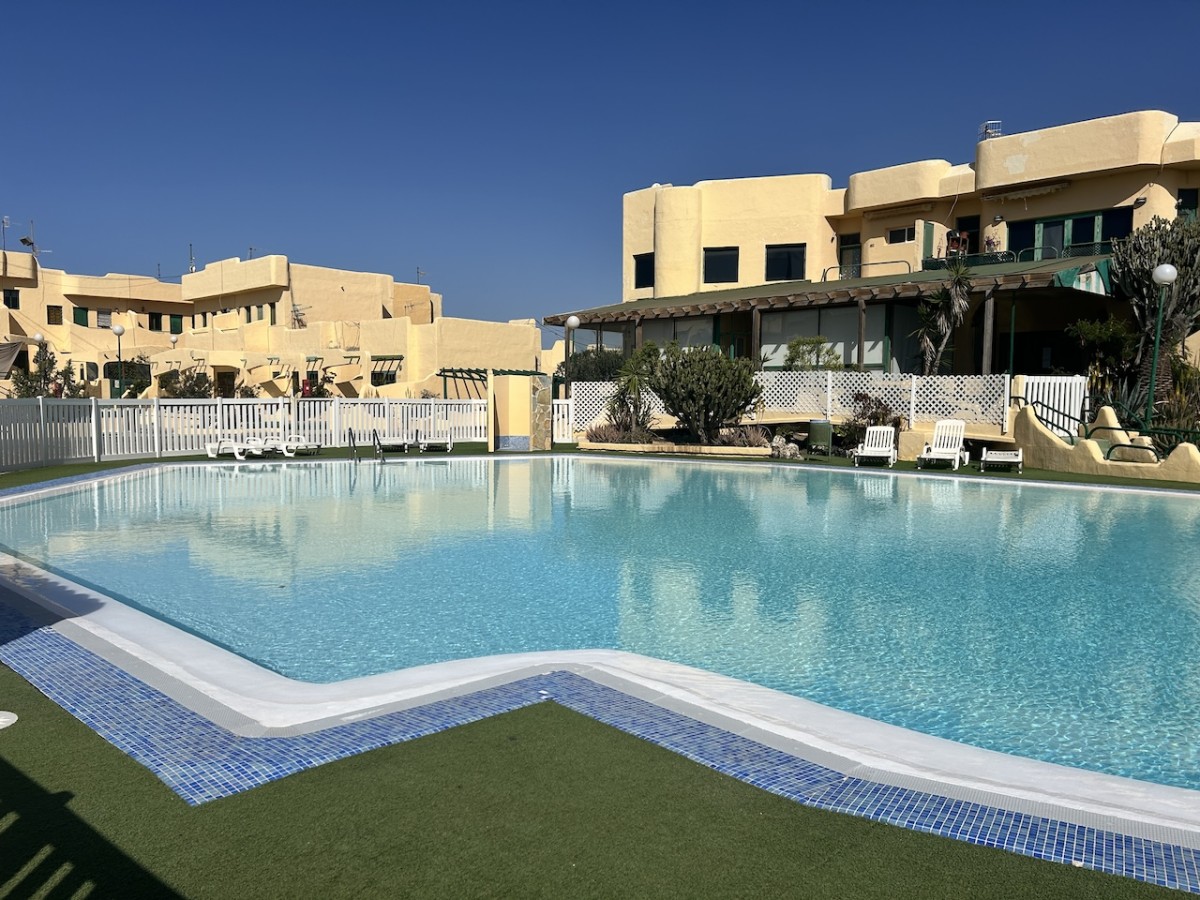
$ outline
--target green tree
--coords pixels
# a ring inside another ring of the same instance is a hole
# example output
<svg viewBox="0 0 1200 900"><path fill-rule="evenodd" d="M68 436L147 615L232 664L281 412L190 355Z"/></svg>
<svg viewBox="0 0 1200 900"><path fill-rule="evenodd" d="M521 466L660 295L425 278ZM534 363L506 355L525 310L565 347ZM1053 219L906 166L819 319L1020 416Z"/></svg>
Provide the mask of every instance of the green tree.
<svg viewBox="0 0 1200 900"><path fill-rule="evenodd" d="M12 369L11 377L13 384L13 396L20 398L51 397L77 398L86 396L86 386L77 382L73 368L69 362L56 369L57 359L47 342L41 342L34 355L29 370Z"/></svg>
<svg viewBox="0 0 1200 900"><path fill-rule="evenodd" d="M573 382L598 381L614 381L625 361L625 356L620 350L597 347L572 353L570 359L570 377ZM553 374L558 378L565 378L565 364L560 363Z"/></svg>
<svg viewBox="0 0 1200 900"><path fill-rule="evenodd" d="M795 338L788 342L784 368L790 370L842 369L844 365L841 357L823 336L806 336Z"/></svg>
<svg viewBox="0 0 1200 900"><path fill-rule="evenodd" d="M181 399L211 399L213 395L213 384L203 369L195 368L190 368L185 370L172 370L159 376L159 395L164 398Z"/></svg>
<svg viewBox="0 0 1200 900"><path fill-rule="evenodd" d="M1156 217L1124 240L1114 242L1111 269L1114 279L1130 302L1138 337L1135 362L1142 394L1153 389L1155 402L1165 399L1170 392L1172 383L1171 358L1176 347L1200 326L1200 221L1179 218L1172 220ZM1152 278L1153 269L1164 262L1175 266L1178 272L1177 281L1165 293L1162 311L1161 348L1157 373L1151 372L1161 290Z"/></svg>
<svg viewBox="0 0 1200 900"><path fill-rule="evenodd" d="M715 443L722 428L736 424L742 416L754 409L762 394L762 388L756 379L754 363L747 358L730 359L719 348L711 346L682 350L674 341L650 368L647 377L647 386L662 400L665 410L676 418L694 441L704 444Z"/></svg>
<svg viewBox="0 0 1200 900"><path fill-rule="evenodd" d="M624 362L616 377L616 389L608 402L607 411L609 423L623 435L633 442L647 441L652 437L649 426L652 414L645 397L651 372L659 359L659 353L655 344L648 342Z"/></svg>
<svg viewBox="0 0 1200 900"><path fill-rule="evenodd" d="M948 262L946 272L947 278L941 287L931 295L922 299L918 307L918 328L913 334L917 338L923 362L923 375L932 375L939 372L943 355L954 333L964 321L969 305L971 282L970 269L962 258L951 258Z"/></svg>

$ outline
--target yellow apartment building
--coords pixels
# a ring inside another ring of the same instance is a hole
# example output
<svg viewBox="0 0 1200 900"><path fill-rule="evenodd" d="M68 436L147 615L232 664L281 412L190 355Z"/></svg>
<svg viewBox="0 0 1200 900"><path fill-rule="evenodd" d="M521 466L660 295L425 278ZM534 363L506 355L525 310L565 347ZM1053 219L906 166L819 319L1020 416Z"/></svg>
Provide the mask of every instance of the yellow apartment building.
<svg viewBox="0 0 1200 900"><path fill-rule="evenodd" d="M27 369L40 339L46 342L60 365L68 363L93 395L110 396L119 370L118 359L147 358L154 395L160 376L174 370L204 371L222 396L232 396L238 385L253 386L263 397L302 394L318 383L338 396L418 396L423 392L473 397L479 388L467 380L441 377L441 371L494 368L538 371L542 364L541 336L535 320L492 322L443 316L442 297L425 285L396 282L391 276L302 265L280 255L216 261L174 283L137 275L82 276L44 267L34 254L5 251L0 258L0 397L10 385L9 369Z"/></svg>
<svg viewBox="0 0 1200 900"><path fill-rule="evenodd" d="M582 339L608 336L608 343L715 344L735 355L765 355L768 365L782 363L787 342L797 336L824 335L847 363L890 372L919 372L915 332L919 300L939 287L948 257L962 256L971 268L973 291L970 311L954 340L954 373L1011 371L1029 374L1073 369L1082 362L1062 329L1079 318L1100 318L1128 307L1114 301L1106 262L1112 243L1157 216L1196 215L1200 173L1200 125L1161 111L1142 111L1010 135L999 134L998 123L986 123L971 162L923 160L850 175L846 187L835 188L827 175L806 174L707 181L688 186L656 185L624 195L621 303L547 317L546 324L563 325L571 314L579 316Z"/></svg>

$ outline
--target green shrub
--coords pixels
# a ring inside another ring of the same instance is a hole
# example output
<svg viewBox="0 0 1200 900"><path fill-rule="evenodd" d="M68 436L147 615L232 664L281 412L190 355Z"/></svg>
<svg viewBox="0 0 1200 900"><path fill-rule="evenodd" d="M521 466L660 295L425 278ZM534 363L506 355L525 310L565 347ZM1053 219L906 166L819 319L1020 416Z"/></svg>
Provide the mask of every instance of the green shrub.
<svg viewBox="0 0 1200 900"><path fill-rule="evenodd" d="M840 444L844 447L855 447L861 443L865 437L866 430L869 426L888 425L895 427L899 431L903 426L903 418L892 410L881 398L874 397L864 392L858 392L853 395L854 404L850 417L836 428Z"/></svg>
<svg viewBox="0 0 1200 900"><path fill-rule="evenodd" d="M650 367L647 376L647 385L662 400L665 410L677 419L691 440L703 444L715 444L722 428L737 424L742 416L754 409L761 397L762 387L755 379L755 366L750 359L730 359L718 348L711 346L683 350L673 342Z"/></svg>
<svg viewBox="0 0 1200 900"><path fill-rule="evenodd" d="M841 357L822 335L810 337L797 337L788 342L784 366L788 370L842 369L844 364Z"/></svg>
<svg viewBox="0 0 1200 900"><path fill-rule="evenodd" d="M572 382L599 382L615 380L625 360L624 354L619 350L604 348L591 348L571 354L570 359L570 377ZM560 363L554 374L557 378L564 378L566 373L564 364Z"/></svg>

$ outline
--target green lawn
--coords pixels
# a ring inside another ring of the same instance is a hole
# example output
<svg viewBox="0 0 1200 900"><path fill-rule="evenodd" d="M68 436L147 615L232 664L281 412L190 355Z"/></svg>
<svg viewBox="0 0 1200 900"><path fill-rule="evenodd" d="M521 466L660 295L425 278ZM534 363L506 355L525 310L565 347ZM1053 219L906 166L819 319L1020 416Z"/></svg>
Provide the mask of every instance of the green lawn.
<svg viewBox="0 0 1200 900"><path fill-rule="evenodd" d="M190 808L141 766L112 747L8 669L0 665L0 707L19 713L19 723L0 732L0 897L348 897L577 897L1082 898L1178 896L1152 886L799 806L722 775L549 702L321 767L197 808ZM0 487L89 472L109 466L68 466L0 475Z"/></svg>
<svg viewBox="0 0 1200 900"><path fill-rule="evenodd" d="M191 809L140 766L0 665L0 698L22 718L0 734L0 896L48 896L48 881L63 898L90 887L89 898L183 896L193 898L541 897L1088 898L1169 896L1152 886L802 807L717 773L549 702L304 772L233 797Z"/></svg>

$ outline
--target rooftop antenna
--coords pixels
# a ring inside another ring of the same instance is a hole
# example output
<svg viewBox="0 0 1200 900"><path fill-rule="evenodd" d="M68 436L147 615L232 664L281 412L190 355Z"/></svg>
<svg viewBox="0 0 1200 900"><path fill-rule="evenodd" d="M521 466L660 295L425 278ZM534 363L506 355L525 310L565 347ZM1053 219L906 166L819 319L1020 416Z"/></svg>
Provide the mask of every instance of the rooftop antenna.
<svg viewBox="0 0 1200 900"><path fill-rule="evenodd" d="M254 256L255 249L257 249L252 246L248 246L248 260L253 260Z"/></svg>
<svg viewBox="0 0 1200 900"><path fill-rule="evenodd" d="M416 282L418 285L422 284L421 277L427 274L418 266L416 269Z"/></svg>
<svg viewBox="0 0 1200 900"><path fill-rule="evenodd" d="M6 251L6 230L11 226L11 222L8 216L3 216L0 220L0 250Z"/></svg>
<svg viewBox="0 0 1200 900"><path fill-rule="evenodd" d="M29 235L20 238L20 243L30 250L35 260L38 258L39 250L36 244L34 221L30 219L29 228Z"/></svg>
<svg viewBox="0 0 1200 900"><path fill-rule="evenodd" d="M984 141L993 138L1002 136L1002 120L989 120L982 123L979 130L979 137L980 141Z"/></svg>
<svg viewBox="0 0 1200 900"><path fill-rule="evenodd" d="M189 243L189 273L196 273L195 259L193 251L193 247L192 243Z"/></svg>

